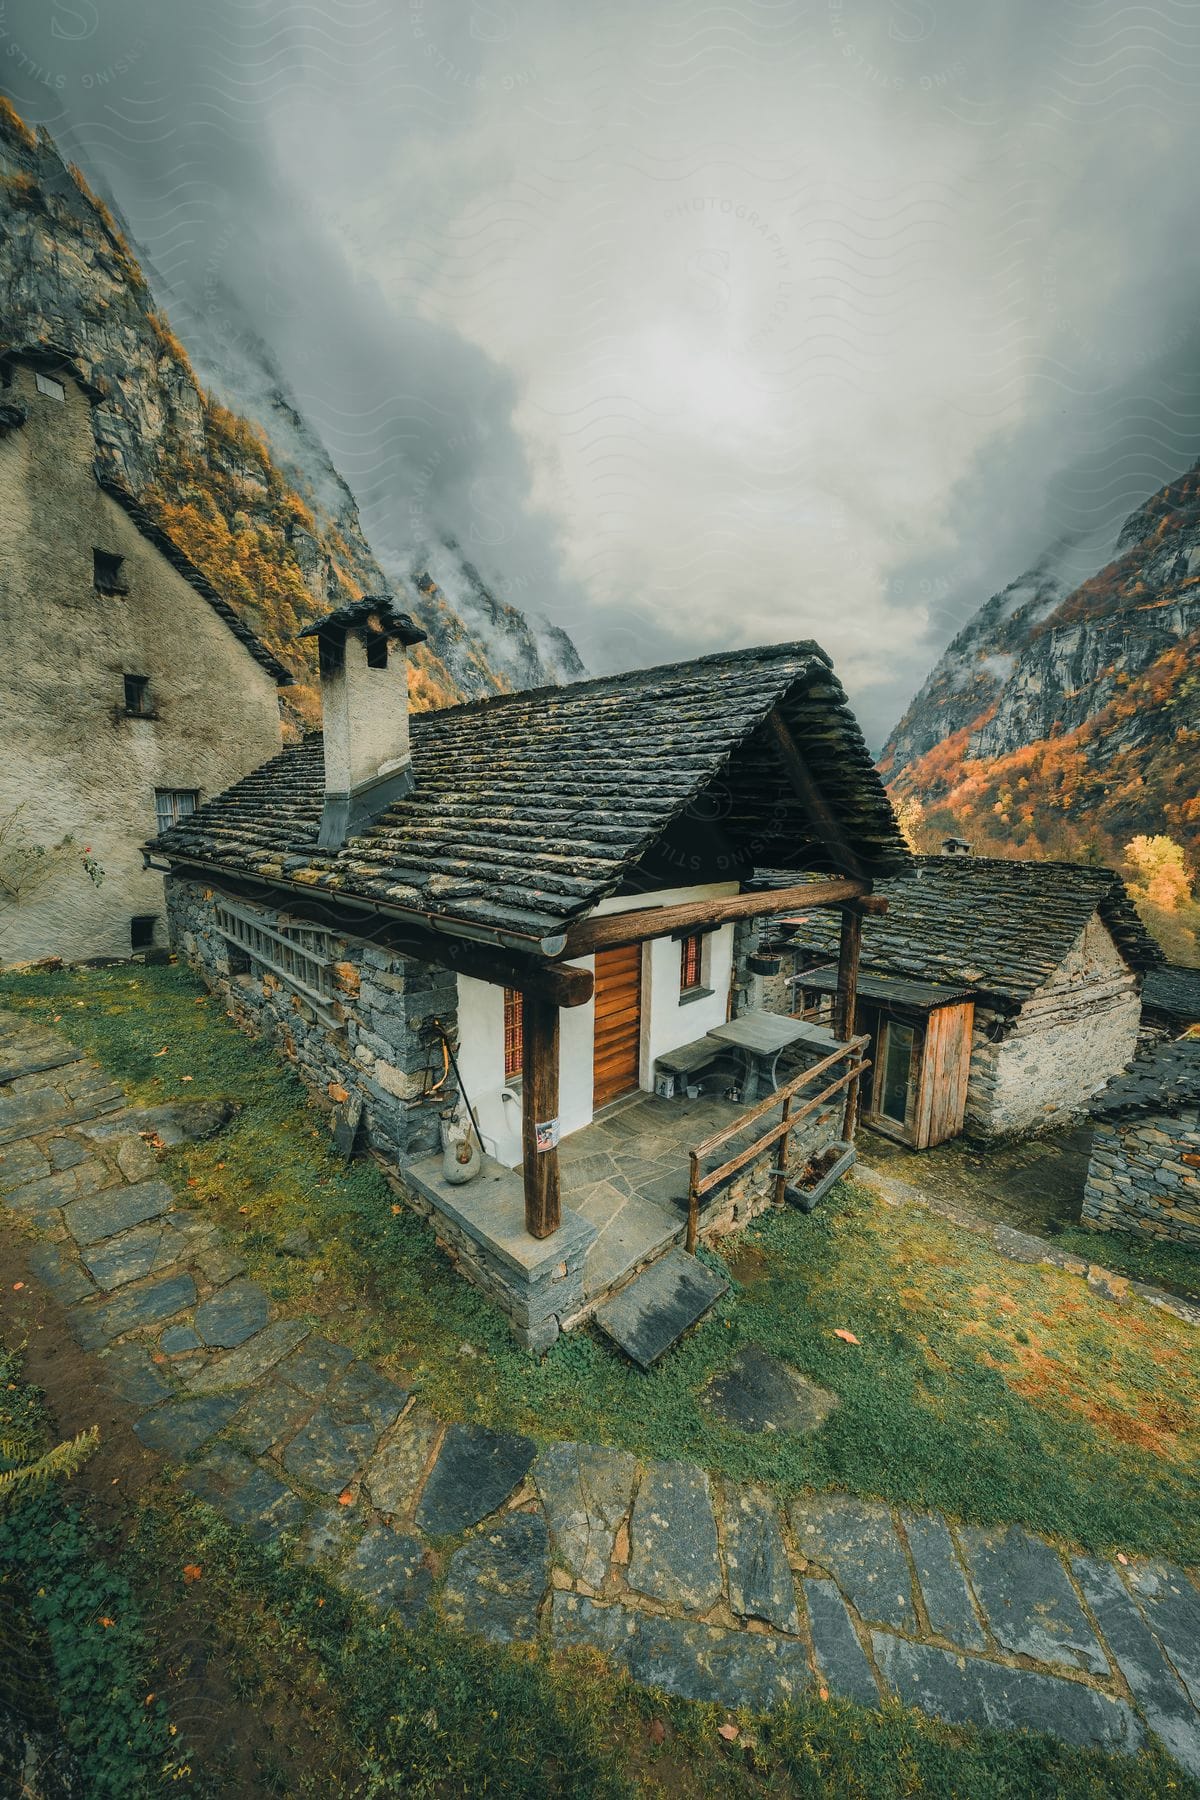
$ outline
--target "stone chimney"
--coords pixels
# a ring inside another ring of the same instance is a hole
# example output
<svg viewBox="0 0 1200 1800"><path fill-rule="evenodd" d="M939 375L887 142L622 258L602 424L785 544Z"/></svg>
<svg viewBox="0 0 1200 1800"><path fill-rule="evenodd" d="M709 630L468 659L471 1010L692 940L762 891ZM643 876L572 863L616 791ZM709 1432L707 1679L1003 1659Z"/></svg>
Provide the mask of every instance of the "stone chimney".
<svg viewBox="0 0 1200 1800"><path fill-rule="evenodd" d="M316 636L318 645L323 718L325 796L318 846L331 851L362 830L412 787L409 723L407 648L425 640L427 634L406 614L397 610L390 596L368 597L340 608L301 630L299 637Z"/></svg>

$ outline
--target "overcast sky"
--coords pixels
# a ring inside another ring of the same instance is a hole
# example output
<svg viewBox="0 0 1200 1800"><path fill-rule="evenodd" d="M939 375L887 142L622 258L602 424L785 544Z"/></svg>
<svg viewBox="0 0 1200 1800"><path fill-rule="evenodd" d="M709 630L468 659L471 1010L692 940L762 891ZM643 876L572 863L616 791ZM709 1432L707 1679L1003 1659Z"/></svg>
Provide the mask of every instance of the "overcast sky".
<svg viewBox="0 0 1200 1800"><path fill-rule="evenodd" d="M763 0L763 4L596 0L0 0L0 84L119 202L183 336L204 358L259 332L356 495L370 539L399 558L433 532L453 532L505 597L558 619L596 671L787 637L815 636L830 652L877 744L958 625L1056 538L1079 540L1065 559L1086 574L1115 520L1200 453L1196 183L1200 122L1200 8L1168 0L1145 9L1107 0Z"/></svg>

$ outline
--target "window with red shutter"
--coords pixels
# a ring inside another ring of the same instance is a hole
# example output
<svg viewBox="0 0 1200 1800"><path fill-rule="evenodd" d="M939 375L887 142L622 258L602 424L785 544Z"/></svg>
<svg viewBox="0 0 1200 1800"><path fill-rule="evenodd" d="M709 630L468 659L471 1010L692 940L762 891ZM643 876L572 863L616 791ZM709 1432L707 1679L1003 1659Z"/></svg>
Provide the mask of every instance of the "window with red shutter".
<svg viewBox="0 0 1200 1800"><path fill-rule="evenodd" d="M702 985L702 934L697 933L685 937L681 944L681 968L680 989L683 994L696 989Z"/></svg>
<svg viewBox="0 0 1200 1800"><path fill-rule="evenodd" d="M521 1076L523 1060L523 997L519 990L504 988L504 1073L506 1082Z"/></svg>

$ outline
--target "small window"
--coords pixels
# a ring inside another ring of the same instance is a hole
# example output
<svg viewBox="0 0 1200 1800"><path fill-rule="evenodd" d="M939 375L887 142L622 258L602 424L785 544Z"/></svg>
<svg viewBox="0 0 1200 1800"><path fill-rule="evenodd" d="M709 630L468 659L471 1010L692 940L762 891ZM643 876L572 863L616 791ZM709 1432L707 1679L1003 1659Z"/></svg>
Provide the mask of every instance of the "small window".
<svg viewBox="0 0 1200 1800"><path fill-rule="evenodd" d="M366 658L368 666L375 669L386 669L388 665L388 643L387 636L381 632L368 631L366 635Z"/></svg>
<svg viewBox="0 0 1200 1800"><path fill-rule="evenodd" d="M149 715L152 710L149 693L149 678L141 675L133 675L126 673L123 677L125 710L129 715L144 716Z"/></svg>
<svg viewBox="0 0 1200 1800"><path fill-rule="evenodd" d="M43 395L61 402L65 399L65 388L60 382L40 372L35 372L35 382L37 391Z"/></svg>
<svg viewBox="0 0 1200 1800"><path fill-rule="evenodd" d="M521 1077L523 1062L523 996L519 990L504 988L504 1074L506 1083Z"/></svg>
<svg viewBox="0 0 1200 1800"><path fill-rule="evenodd" d="M153 948L157 921L157 915L134 915L131 919L130 933L131 949L135 952Z"/></svg>
<svg viewBox="0 0 1200 1800"><path fill-rule="evenodd" d="M94 547L93 552L93 579L96 590L103 593L122 595L128 592L122 573L124 557Z"/></svg>
<svg viewBox="0 0 1200 1800"><path fill-rule="evenodd" d="M702 985L703 943L703 934L696 933L685 937L681 943L681 962L680 991L685 994L699 989Z"/></svg>
<svg viewBox="0 0 1200 1800"><path fill-rule="evenodd" d="M910 1098L910 1089L916 1034L913 1027L890 1019L886 1027L882 1075L879 1087L878 1111L885 1117L901 1125L906 1123Z"/></svg>
<svg viewBox="0 0 1200 1800"><path fill-rule="evenodd" d="M195 812L198 802L198 790L177 790L155 789L155 798L158 832L163 832Z"/></svg>

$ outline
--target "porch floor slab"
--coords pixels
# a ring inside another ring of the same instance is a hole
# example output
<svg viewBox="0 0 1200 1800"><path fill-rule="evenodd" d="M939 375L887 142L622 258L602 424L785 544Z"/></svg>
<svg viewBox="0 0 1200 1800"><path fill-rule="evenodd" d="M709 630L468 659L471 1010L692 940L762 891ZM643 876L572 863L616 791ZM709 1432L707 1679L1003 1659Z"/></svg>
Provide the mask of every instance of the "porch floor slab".
<svg viewBox="0 0 1200 1800"><path fill-rule="evenodd" d="M405 1169L405 1179L433 1204L434 1210L527 1283L539 1284L564 1255L582 1256L580 1303L587 1311L685 1235L690 1150L710 1134L740 1118L744 1108L715 1095L670 1100L641 1092L615 1103L588 1125L563 1140L559 1150L563 1226L552 1237L538 1242L525 1234L521 1169L508 1170L485 1158L479 1178L456 1188L443 1181L440 1156L424 1158Z"/></svg>

